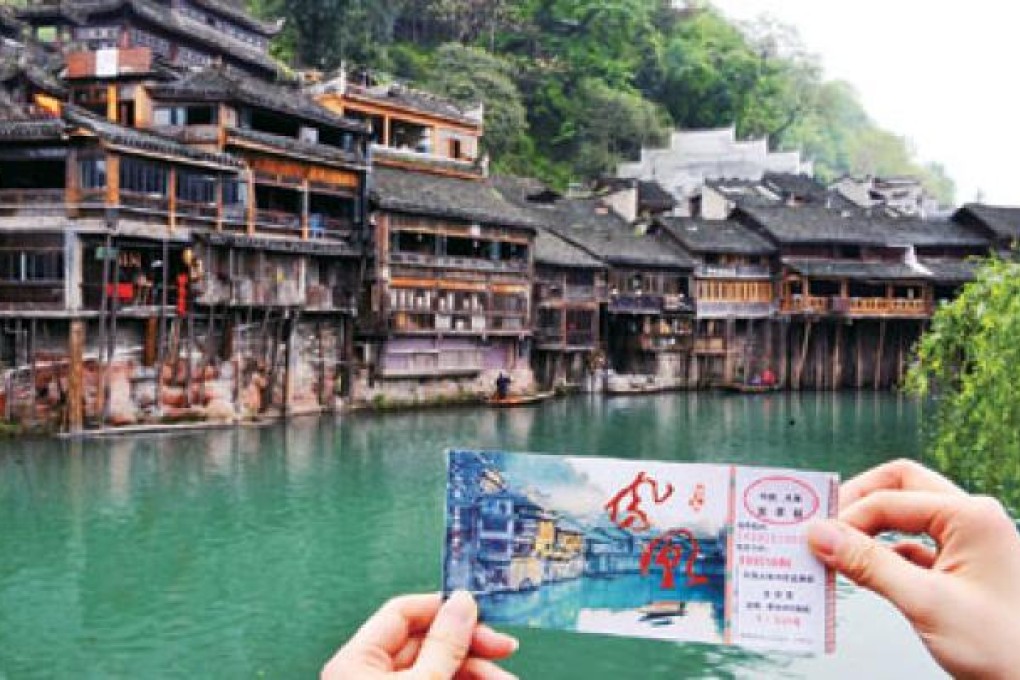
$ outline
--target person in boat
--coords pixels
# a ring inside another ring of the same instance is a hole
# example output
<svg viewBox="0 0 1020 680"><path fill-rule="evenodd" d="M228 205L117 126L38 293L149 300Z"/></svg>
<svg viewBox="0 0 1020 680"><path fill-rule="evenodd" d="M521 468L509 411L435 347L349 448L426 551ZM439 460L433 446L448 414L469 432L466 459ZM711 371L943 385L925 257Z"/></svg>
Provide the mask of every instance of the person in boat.
<svg viewBox="0 0 1020 680"><path fill-rule="evenodd" d="M885 597L905 615L935 660L954 677L1015 678L1020 659L1020 535L1014 522L999 502L989 497L970 495L945 478L913 461L896 461L871 469L841 486L839 519L815 520L808 528L808 544L817 558L858 585ZM478 623L478 608L470 593L460 590L443 603L440 594L401 596L390 601L371 617L322 669L323 680L354 678L427 678L445 680L464 676L492 679L513 678L494 663L517 651L517 640ZM907 534L925 533L935 541L937 548L906 540L891 546L873 537L886 531Z"/></svg>
<svg viewBox="0 0 1020 680"><path fill-rule="evenodd" d="M772 371L771 367L766 367L761 376L761 385L768 387L774 387L777 383L777 379L776 374Z"/></svg>
<svg viewBox="0 0 1020 680"><path fill-rule="evenodd" d="M496 393L496 398L500 400L504 400L508 398L509 394L509 390L512 380L510 377L501 371L495 381Z"/></svg>

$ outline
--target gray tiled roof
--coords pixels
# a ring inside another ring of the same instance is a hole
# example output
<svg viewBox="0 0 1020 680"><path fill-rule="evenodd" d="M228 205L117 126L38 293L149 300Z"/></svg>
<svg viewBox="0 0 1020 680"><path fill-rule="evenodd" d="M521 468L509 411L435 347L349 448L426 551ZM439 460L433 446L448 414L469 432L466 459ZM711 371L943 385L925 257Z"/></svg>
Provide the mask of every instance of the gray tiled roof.
<svg viewBox="0 0 1020 680"><path fill-rule="evenodd" d="M868 220L855 213L840 213L813 206L787 207L742 206L738 209L737 216L746 216L754 224L758 226L779 244L798 244L838 243L880 246L886 244L886 237Z"/></svg>
<svg viewBox="0 0 1020 680"><path fill-rule="evenodd" d="M347 119L324 107L298 88L257 79L225 66L213 65L187 75L175 82L150 86L150 91L156 100L227 101L242 103L324 125L366 133L367 128L364 124Z"/></svg>
<svg viewBox="0 0 1020 680"><path fill-rule="evenodd" d="M884 231L890 245L904 244L918 246L940 246L984 248L989 246L988 240L978 232L963 225L945 220L923 220L906 217L898 219L880 218L872 221Z"/></svg>
<svg viewBox="0 0 1020 680"><path fill-rule="evenodd" d="M489 180L472 180L376 166L371 173L371 195L375 205L386 211L478 222L495 225L514 226L533 230L537 227L530 215L505 199Z"/></svg>
<svg viewBox="0 0 1020 680"><path fill-rule="evenodd" d="M48 94L61 98L66 97L66 89L56 75L62 66L62 60L31 45L16 43L0 43L0 83L22 76L35 87Z"/></svg>
<svg viewBox="0 0 1020 680"><path fill-rule="evenodd" d="M284 20L266 21L258 19L248 12L241 3L224 0L191 0L197 5L228 18L240 25L267 37L275 36L281 31L284 25Z"/></svg>
<svg viewBox="0 0 1020 680"><path fill-rule="evenodd" d="M748 255L769 255L774 253L776 249L771 242L735 221L729 220L712 221L687 218L663 218L661 222L664 228L690 252L697 254L708 253L722 253Z"/></svg>
<svg viewBox="0 0 1020 680"><path fill-rule="evenodd" d="M791 270L810 278L824 278L885 281L906 280L926 280L931 276L921 269L911 267L903 263L846 261L789 259L783 262Z"/></svg>
<svg viewBox="0 0 1020 680"><path fill-rule="evenodd" d="M323 144L305 142L298 139L247 129L229 127L226 132L233 137L280 149L291 156L303 156L318 161L322 161L333 164L349 164L366 165L366 160L355 153L347 152L340 148Z"/></svg>
<svg viewBox="0 0 1020 680"><path fill-rule="evenodd" d="M530 213L538 224L578 247L582 248L597 259L611 264L649 267L691 269L697 263L667 241L651 235L637 234L632 226L613 212L603 207L598 199L556 199L555 194L536 179L515 177L498 177L493 180L506 198ZM527 199L540 195L551 200L534 202Z"/></svg>
<svg viewBox="0 0 1020 680"><path fill-rule="evenodd" d="M148 0L64 0L58 4L48 5L33 4L17 10L17 16L28 19L61 18L73 24L85 24L91 16L113 12L125 7L130 9L137 16L159 26L165 30L203 44L213 52L221 52L249 65L255 66L269 73L283 74L284 70L280 64L261 49L184 15L167 6Z"/></svg>
<svg viewBox="0 0 1020 680"><path fill-rule="evenodd" d="M977 203L969 203L960 208L952 218L957 223L970 221L981 225L1001 239L1014 240L1020 239L1020 207L995 206Z"/></svg>
<svg viewBox="0 0 1020 680"><path fill-rule="evenodd" d="M529 196L546 195L549 190L537 179L509 176L496 176L490 180L505 199L529 215L539 228L536 240L535 253L536 262L552 266L584 268L591 269L595 268L602 269L606 267L605 263L551 231L550 227L554 226L557 219L557 212L555 208L547 204L533 202L528 200Z"/></svg>
<svg viewBox="0 0 1020 680"><path fill-rule="evenodd" d="M951 260L921 259L920 264L931 273L931 278L935 281L953 283L964 283L975 280L980 263L974 260Z"/></svg>
<svg viewBox="0 0 1020 680"><path fill-rule="evenodd" d="M785 206L763 207L744 206L738 210L737 217L758 226L779 244L843 244L873 246L911 246L984 247L988 245L983 237L971 229L956 223L943 221L926 221L913 218L892 218L885 216L873 217L859 211L837 211L811 206L789 207Z"/></svg>
<svg viewBox="0 0 1020 680"><path fill-rule="evenodd" d="M763 207L787 205L788 201L795 201L800 203L834 210L859 212L860 208L837 192L829 189L811 177L805 175L786 173L765 173L761 180L725 179L711 179L706 181L707 186L716 190L726 198L741 207Z"/></svg>
<svg viewBox="0 0 1020 680"><path fill-rule="evenodd" d="M225 167L240 168L243 164L236 158L226 154L206 152L191 146L185 145L165 136L116 124L72 105L64 105L64 120L72 126L79 127L89 130L97 136L111 143L130 148L166 154Z"/></svg>
<svg viewBox="0 0 1020 680"><path fill-rule="evenodd" d="M584 250L575 246L549 230L540 227L537 233L535 245L535 263L558 267L586 269L605 269L607 265Z"/></svg>
<svg viewBox="0 0 1020 680"><path fill-rule="evenodd" d="M549 228L557 234L574 244L583 248L596 257L614 265L660 268L693 269L696 263L689 257L663 239L650 235L637 233L634 227L601 205L597 199L573 199L560 201L553 205L557 219Z"/></svg>
<svg viewBox="0 0 1020 680"><path fill-rule="evenodd" d="M469 125L478 125L479 121L469 116L465 108L453 101L428 92L408 87L402 84L392 84L367 87L352 84L347 86L347 94L376 101L384 104L397 106L462 122Z"/></svg>

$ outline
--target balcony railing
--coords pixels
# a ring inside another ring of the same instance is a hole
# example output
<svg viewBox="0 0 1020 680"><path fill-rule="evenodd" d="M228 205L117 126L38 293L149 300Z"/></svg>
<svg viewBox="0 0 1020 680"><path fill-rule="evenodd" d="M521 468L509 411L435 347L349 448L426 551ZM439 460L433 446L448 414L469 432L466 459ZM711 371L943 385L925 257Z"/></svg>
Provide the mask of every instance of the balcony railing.
<svg viewBox="0 0 1020 680"><path fill-rule="evenodd" d="M790 314L826 314L831 309L830 298L822 297L797 295L782 300L781 311Z"/></svg>
<svg viewBox="0 0 1020 680"><path fill-rule="evenodd" d="M257 209L255 215L255 221L257 226L273 230L292 231L300 231L301 225L301 219L299 215L295 213L283 211L264 209Z"/></svg>
<svg viewBox="0 0 1020 680"><path fill-rule="evenodd" d="M416 265L426 267L431 267L451 269L464 269L490 271L527 272L528 264L526 260L493 260L489 259L443 256L421 253L391 252L389 257L391 264Z"/></svg>
<svg viewBox="0 0 1020 680"><path fill-rule="evenodd" d="M0 189L0 215L61 214L65 212L66 192L61 188L54 188L50 189Z"/></svg>
<svg viewBox="0 0 1020 680"><path fill-rule="evenodd" d="M804 296L793 296L792 298L784 299L781 306L781 312L792 314L804 313L815 314L836 314L857 317L928 317L932 312L932 306L924 299L887 298L856 298Z"/></svg>
<svg viewBox="0 0 1020 680"><path fill-rule="evenodd" d="M773 302L734 300L709 300L699 299L696 303L696 310L699 318L753 317L757 318L770 316L776 310L776 306Z"/></svg>
<svg viewBox="0 0 1020 680"><path fill-rule="evenodd" d="M740 265L730 266L708 265L699 265L695 271L696 276L703 278L769 278L771 273L768 267L759 265Z"/></svg>
<svg viewBox="0 0 1020 680"><path fill-rule="evenodd" d="M656 314L663 312L663 297L656 295L632 294L618 294L610 296L609 305L610 313Z"/></svg>
<svg viewBox="0 0 1020 680"><path fill-rule="evenodd" d="M923 299L885 298L849 298L848 313L852 316L866 316L922 317L929 316L932 312L931 306Z"/></svg>

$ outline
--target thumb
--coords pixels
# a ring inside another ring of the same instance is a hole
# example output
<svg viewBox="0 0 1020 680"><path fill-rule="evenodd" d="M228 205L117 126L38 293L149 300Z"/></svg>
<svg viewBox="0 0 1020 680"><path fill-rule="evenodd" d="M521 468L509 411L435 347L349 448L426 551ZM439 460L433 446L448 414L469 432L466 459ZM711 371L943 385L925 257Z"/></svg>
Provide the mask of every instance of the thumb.
<svg viewBox="0 0 1020 680"><path fill-rule="evenodd" d="M431 680L449 680L458 672L467 658L478 619L478 611L476 603L470 593L462 590L454 593L440 608L424 640L411 674L415 677L422 677Z"/></svg>
<svg viewBox="0 0 1020 680"><path fill-rule="evenodd" d="M913 619L924 605L926 598L930 593L929 572L916 566L873 538L838 520L817 520L807 527L808 546L819 560L860 586L873 591L889 600L909 618Z"/></svg>

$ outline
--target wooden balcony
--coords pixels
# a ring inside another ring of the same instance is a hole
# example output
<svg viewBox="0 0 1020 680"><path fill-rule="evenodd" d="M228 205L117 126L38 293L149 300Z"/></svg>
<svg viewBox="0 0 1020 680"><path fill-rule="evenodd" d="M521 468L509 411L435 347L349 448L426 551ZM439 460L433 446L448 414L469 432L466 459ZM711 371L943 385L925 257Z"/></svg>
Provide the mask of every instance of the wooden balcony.
<svg viewBox="0 0 1020 680"><path fill-rule="evenodd" d="M18 216L66 214L66 191L60 187L53 189L0 189L0 216Z"/></svg>
<svg viewBox="0 0 1020 680"><path fill-rule="evenodd" d="M840 315L855 318L927 318L933 313L932 304L922 298L913 299L881 297L869 298L856 298L801 296L793 296L792 298L784 299L781 306L781 311L786 314Z"/></svg>
<svg viewBox="0 0 1020 680"><path fill-rule="evenodd" d="M255 225L257 229L261 229L272 232L294 235L300 235L301 231L301 220L300 215L290 212L265 209L257 209L255 213Z"/></svg>
<svg viewBox="0 0 1020 680"><path fill-rule="evenodd" d="M730 266L708 265L699 265L695 271L696 276L703 278L746 279L754 279L771 278L771 273L768 267L757 265L742 265Z"/></svg>
<svg viewBox="0 0 1020 680"><path fill-rule="evenodd" d="M831 306L831 298L800 295L795 295L788 298L783 299L781 306L781 311L785 314L797 315L801 314L810 315L824 315L829 313Z"/></svg>
<svg viewBox="0 0 1020 680"><path fill-rule="evenodd" d="M923 299L883 298L850 298L847 313L854 317L889 317L912 318L926 318L932 314L932 305Z"/></svg>
<svg viewBox="0 0 1020 680"><path fill-rule="evenodd" d="M698 299L696 303L697 318L766 318L772 315L777 307L772 301L752 300L710 299Z"/></svg>
<svg viewBox="0 0 1020 680"><path fill-rule="evenodd" d="M616 314L640 314L657 315L663 311L663 300L661 296L655 295L633 294L616 294L609 297L609 312Z"/></svg>
<svg viewBox="0 0 1020 680"><path fill-rule="evenodd" d="M411 265L430 268L453 269L493 272L505 272L526 274L528 270L528 262L523 260L498 260L445 256L421 253L391 252L389 256L390 263L396 265Z"/></svg>

